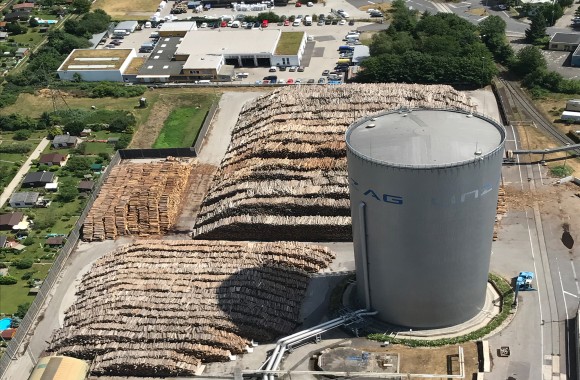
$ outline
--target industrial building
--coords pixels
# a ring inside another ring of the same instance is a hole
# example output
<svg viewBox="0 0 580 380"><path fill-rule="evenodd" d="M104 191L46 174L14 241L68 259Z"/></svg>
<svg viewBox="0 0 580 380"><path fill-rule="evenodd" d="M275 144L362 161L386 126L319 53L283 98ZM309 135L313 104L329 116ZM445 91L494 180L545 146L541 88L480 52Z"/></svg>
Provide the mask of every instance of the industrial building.
<svg viewBox="0 0 580 380"><path fill-rule="evenodd" d="M387 112L360 120L351 125L346 132L348 170L358 298L365 308L378 311L378 318L391 324L416 328L437 328L459 324L477 315L485 301L490 256L505 136L504 128L490 119L460 111L424 109Z"/></svg>
<svg viewBox="0 0 580 380"><path fill-rule="evenodd" d="M78 73L82 81L105 81L124 82L124 72L129 69L133 60L137 56L134 49L113 49L109 50L105 49L74 49L57 70L60 80L74 80Z"/></svg>
<svg viewBox="0 0 580 380"><path fill-rule="evenodd" d="M186 22L166 22L162 24L158 31L160 37L183 37L189 32L197 29L197 23L194 21L190 21Z"/></svg>
<svg viewBox="0 0 580 380"><path fill-rule="evenodd" d="M573 53L571 58L571 62L570 63L572 67L580 67L580 44Z"/></svg>
<svg viewBox="0 0 580 380"><path fill-rule="evenodd" d="M131 33L135 31L138 26L138 22L136 21L122 21L115 26L114 30L123 30L128 33Z"/></svg>
<svg viewBox="0 0 580 380"><path fill-rule="evenodd" d="M555 33L552 37L549 42L549 50L565 51L569 51L573 52L577 49L580 43L580 34L576 33Z"/></svg>

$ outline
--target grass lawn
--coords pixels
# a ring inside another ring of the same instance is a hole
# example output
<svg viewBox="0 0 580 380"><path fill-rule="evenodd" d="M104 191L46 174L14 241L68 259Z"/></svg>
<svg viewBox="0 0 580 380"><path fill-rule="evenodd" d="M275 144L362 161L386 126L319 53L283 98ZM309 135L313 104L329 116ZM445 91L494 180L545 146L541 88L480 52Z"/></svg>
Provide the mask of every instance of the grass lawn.
<svg viewBox="0 0 580 380"><path fill-rule="evenodd" d="M304 32L282 32L278 44L276 48L276 54L283 55L290 55L297 54L301 43L304 36Z"/></svg>
<svg viewBox="0 0 580 380"><path fill-rule="evenodd" d="M191 147L196 140L202 125L205 116L209 108L209 103L206 107L179 107L172 110L165 122L152 148Z"/></svg>
<svg viewBox="0 0 580 380"><path fill-rule="evenodd" d="M86 145L86 147L85 151L85 155L97 155L100 153L104 152L109 154L109 155L113 154L114 150L114 144L105 143L99 142L88 142L84 144Z"/></svg>
<svg viewBox="0 0 580 380"><path fill-rule="evenodd" d="M34 299L34 295L28 295L30 289L27 284L27 280L21 280L21 277L26 273L31 272L35 272L32 278L45 279L51 267L51 263L40 264L34 264L32 268L26 269L18 269L12 266L9 267L9 274L19 280L17 284L11 285L4 285L0 286L0 313L8 314L12 314L17 311L18 305L28 302L32 303Z"/></svg>
<svg viewBox="0 0 580 380"><path fill-rule="evenodd" d="M26 34L22 34L13 36L10 37L14 39L14 41L20 44L28 47L32 47L38 45L42 40L45 36L46 35L36 32L32 31L32 28L29 28L29 30Z"/></svg>

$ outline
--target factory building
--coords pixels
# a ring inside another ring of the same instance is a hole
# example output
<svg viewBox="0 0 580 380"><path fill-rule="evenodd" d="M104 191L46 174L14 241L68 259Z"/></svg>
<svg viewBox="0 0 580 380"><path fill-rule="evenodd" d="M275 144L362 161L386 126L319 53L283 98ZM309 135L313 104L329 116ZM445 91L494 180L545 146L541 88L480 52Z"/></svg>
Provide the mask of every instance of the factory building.
<svg viewBox="0 0 580 380"><path fill-rule="evenodd" d="M57 70L60 80L74 80L76 75L80 75L80 79L84 81L106 81L123 82L125 72L131 69L134 58L137 56L134 49L74 49ZM142 61L135 60L142 65Z"/></svg>
<svg viewBox="0 0 580 380"><path fill-rule="evenodd" d="M416 328L437 328L455 325L466 321L477 315L485 301L490 256L505 135L504 128L495 122L480 116L453 110L420 109L389 112L357 121L347 129L346 138L358 299L363 306L378 311L378 318L391 324Z"/></svg>

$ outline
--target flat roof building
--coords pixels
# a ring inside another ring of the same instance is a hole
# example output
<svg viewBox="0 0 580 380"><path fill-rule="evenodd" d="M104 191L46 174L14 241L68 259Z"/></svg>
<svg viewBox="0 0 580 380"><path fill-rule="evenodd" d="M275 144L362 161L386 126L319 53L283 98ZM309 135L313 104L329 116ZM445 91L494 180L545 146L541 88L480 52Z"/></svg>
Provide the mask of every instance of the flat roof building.
<svg viewBox="0 0 580 380"><path fill-rule="evenodd" d="M88 363L82 360L70 357L62 356L53 356L49 357L44 357L39 360L28 380L85 380L89 369Z"/></svg>
<svg viewBox="0 0 580 380"><path fill-rule="evenodd" d="M550 40L549 45L549 50L570 51L575 51L578 46L579 46L580 42L580 33L555 33Z"/></svg>
<svg viewBox="0 0 580 380"><path fill-rule="evenodd" d="M39 199L40 194L37 192L17 192L13 193L9 201L10 206L14 208L25 207L34 207L37 203Z"/></svg>
<svg viewBox="0 0 580 380"><path fill-rule="evenodd" d="M571 66L574 67L580 67L580 44L575 50L572 55L571 60Z"/></svg>
<svg viewBox="0 0 580 380"><path fill-rule="evenodd" d="M82 81L109 81L122 82L124 72L130 64L133 58L137 56L134 49L74 49L57 70L57 72L61 80L73 80L76 74L80 75Z"/></svg>
<svg viewBox="0 0 580 380"><path fill-rule="evenodd" d="M178 21L171 22L166 22L162 24L158 31L160 37L183 37L189 32L193 30L197 30L197 25L195 21L184 21L186 22Z"/></svg>
<svg viewBox="0 0 580 380"><path fill-rule="evenodd" d="M114 30L125 30L125 31L130 33L134 32L138 25L138 21L123 21L119 23L115 26Z"/></svg>

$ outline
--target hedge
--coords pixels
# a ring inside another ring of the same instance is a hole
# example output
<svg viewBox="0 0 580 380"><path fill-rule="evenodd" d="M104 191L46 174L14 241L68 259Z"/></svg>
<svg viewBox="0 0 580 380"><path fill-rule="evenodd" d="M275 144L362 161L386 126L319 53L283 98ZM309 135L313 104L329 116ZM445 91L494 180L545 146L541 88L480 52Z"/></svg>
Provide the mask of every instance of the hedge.
<svg viewBox="0 0 580 380"><path fill-rule="evenodd" d="M482 338L490 333L500 326L509 316L514 299L514 292L510 284L504 278L490 273L489 280L495 287L499 291L502 298L502 304L500 313L494 317L487 325L477 330L465 335L451 338L447 338L432 340L408 339L396 338L388 336L384 334L372 334L368 335L368 339L383 342L388 342L392 344L399 344L411 347L433 347L458 344L470 341L474 341Z"/></svg>

